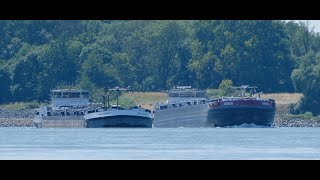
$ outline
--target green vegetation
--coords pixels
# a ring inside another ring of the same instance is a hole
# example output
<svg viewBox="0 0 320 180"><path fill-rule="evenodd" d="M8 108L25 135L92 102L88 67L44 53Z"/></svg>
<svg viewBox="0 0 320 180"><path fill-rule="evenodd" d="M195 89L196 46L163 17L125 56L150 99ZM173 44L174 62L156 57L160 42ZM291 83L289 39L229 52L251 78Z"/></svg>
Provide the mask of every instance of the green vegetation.
<svg viewBox="0 0 320 180"><path fill-rule="evenodd" d="M131 93L126 93L121 96L121 98L124 98L130 100L129 102L134 102L134 104L139 105L142 107L149 109L153 109L157 102L165 102L167 99L167 95L166 93L154 92L133 92Z"/></svg>
<svg viewBox="0 0 320 180"><path fill-rule="evenodd" d="M112 21L46 20L0 20L0 103L42 101L49 100L49 93L51 89L68 86L90 90L96 102L102 102L101 96L105 87L124 86L130 86L133 91L152 92L167 90L177 85L189 85L202 89L220 89L218 90L209 90L209 94L216 96L224 95L229 89L224 87L219 87L220 84L228 85L228 80L237 86L244 84L256 86L264 93L273 93L294 92L303 94L301 102L292 108L292 113L304 113L308 111L312 112L315 116L320 114L320 35L315 33L310 29L308 24L273 20L163 20L145 21L141 20L123 21L116 20ZM128 98L120 101L127 102ZM128 105L132 104L129 99Z"/></svg>
<svg viewBox="0 0 320 180"><path fill-rule="evenodd" d="M207 96L212 98L216 98L226 96L234 96L232 95L236 96L236 91L233 87L233 82L230 80L223 80L220 84L218 89L208 89L207 92Z"/></svg>
<svg viewBox="0 0 320 180"><path fill-rule="evenodd" d="M12 109L16 110L27 109L35 109L40 107L40 104L37 102L20 102L18 103L12 103L0 105L0 109Z"/></svg>

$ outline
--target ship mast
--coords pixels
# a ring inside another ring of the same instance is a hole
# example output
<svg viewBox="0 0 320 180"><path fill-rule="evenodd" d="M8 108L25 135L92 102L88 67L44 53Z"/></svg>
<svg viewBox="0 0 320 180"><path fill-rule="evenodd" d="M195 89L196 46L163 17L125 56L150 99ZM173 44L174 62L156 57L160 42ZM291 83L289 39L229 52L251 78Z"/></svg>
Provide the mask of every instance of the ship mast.
<svg viewBox="0 0 320 180"><path fill-rule="evenodd" d="M106 96L107 98L107 110L110 106L109 101L109 94L107 94L107 93L109 89L108 88L104 88L104 95L101 96L103 97L104 109L106 106L106 101L105 103L106 100Z"/></svg>
<svg viewBox="0 0 320 180"><path fill-rule="evenodd" d="M120 91L129 91L130 90L130 86L126 87L128 88L123 88L117 87L109 89L108 90L112 91L116 91L117 104L117 108L118 108L119 100ZM109 105L109 102L108 103Z"/></svg>
<svg viewBox="0 0 320 180"><path fill-rule="evenodd" d="M242 85L239 87L233 87L231 88L237 89L241 91L241 97L242 99L245 95L246 90L249 89L250 89L250 96L254 95L256 92L257 87L255 86L250 87L249 85Z"/></svg>

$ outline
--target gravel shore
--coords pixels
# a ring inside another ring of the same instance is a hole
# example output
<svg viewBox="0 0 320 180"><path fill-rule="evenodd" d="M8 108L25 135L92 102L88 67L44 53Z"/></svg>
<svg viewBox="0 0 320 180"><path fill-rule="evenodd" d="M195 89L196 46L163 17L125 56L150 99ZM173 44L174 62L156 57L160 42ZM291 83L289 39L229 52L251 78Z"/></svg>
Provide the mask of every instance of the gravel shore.
<svg viewBox="0 0 320 180"><path fill-rule="evenodd" d="M274 122L273 126L276 127L320 127L320 121L318 121L313 118L305 118L287 117L276 117L274 121Z"/></svg>
<svg viewBox="0 0 320 180"><path fill-rule="evenodd" d="M20 110L14 110L4 109L0 109L0 127L35 127L33 120L35 110L30 109Z"/></svg>

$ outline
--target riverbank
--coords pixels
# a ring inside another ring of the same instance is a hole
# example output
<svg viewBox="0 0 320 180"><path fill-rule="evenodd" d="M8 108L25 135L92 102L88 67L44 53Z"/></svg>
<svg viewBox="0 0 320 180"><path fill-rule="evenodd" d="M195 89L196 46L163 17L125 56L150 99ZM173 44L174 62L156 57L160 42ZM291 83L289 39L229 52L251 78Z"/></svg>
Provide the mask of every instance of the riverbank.
<svg viewBox="0 0 320 180"><path fill-rule="evenodd" d="M8 119L4 118L0 118L0 127L35 127L33 119L20 118Z"/></svg>
<svg viewBox="0 0 320 180"><path fill-rule="evenodd" d="M287 115L283 115L276 117L274 122L273 125L275 127L320 127L320 118L318 117L303 117L303 115L293 115L289 114Z"/></svg>
<svg viewBox="0 0 320 180"><path fill-rule="evenodd" d="M35 127L33 120L34 115L34 111L35 110L31 109L13 110L11 109L0 109L0 127Z"/></svg>
<svg viewBox="0 0 320 180"><path fill-rule="evenodd" d="M275 120L273 126L276 127L320 127L320 117L315 117L303 115L289 115L289 108L290 104L298 102L302 95L296 93L292 94L286 93L282 93L280 94L264 94L262 98L270 98L275 99L277 103ZM4 106L8 108L0 107L0 127L34 127L33 119L35 110L29 107L35 106L35 103L27 103L25 106L25 104L18 106L16 104ZM123 95L123 98L132 101L136 104L138 104L145 108L152 110L157 102L163 101L162 102L166 101L166 93L154 92L135 92L133 93L127 93ZM9 109L12 108L19 108L20 106L24 109Z"/></svg>
<svg viewBox="0 0 320 180"><path fill-rule="evenodd" d="M35 127L33 119L34 115L34 109L14 110L0 109L0 127ZM273 126L276 127L320 127L320 118L316 117L310 117L302 115L293 115L287 114L289 115L277 115L274 122Z"/></svg>
<svg viewBox="0 0 320 180"><path fill-rule="evenodd" d="M289 108L290 104L278 103L276 109L276 116L273 125L275 127L320 127L320 117L313 117L312 114L309 114L293 115L289 113Z"/></svg>

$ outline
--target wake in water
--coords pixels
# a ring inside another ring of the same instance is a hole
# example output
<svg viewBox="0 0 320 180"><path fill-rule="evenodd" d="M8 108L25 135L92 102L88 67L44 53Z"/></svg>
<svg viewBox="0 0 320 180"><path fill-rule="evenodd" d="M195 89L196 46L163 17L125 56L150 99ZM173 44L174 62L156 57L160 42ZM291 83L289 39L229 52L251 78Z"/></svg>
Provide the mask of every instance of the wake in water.
<svg viewBox="0 0 320 180"><path fill-rule="evenodd" d="M245 124L231 126L219 127L220 126L216 127L210 126L200 127L196 127L199 128L274 128L274 126L267 126L257 125L253 123L247 124L248 123L243 123ZM180 127L177 128L195 128L193 127L187 127L180 126Z"/></svg>
<svg viewBox="0 0 320 180"><path fill-rule="evenodd" d="M267 126L257 125L253 123L249 123L251 124L243 123L245 124L231 126L227 126L224 128L274 128L271 126Z"/></svg>

